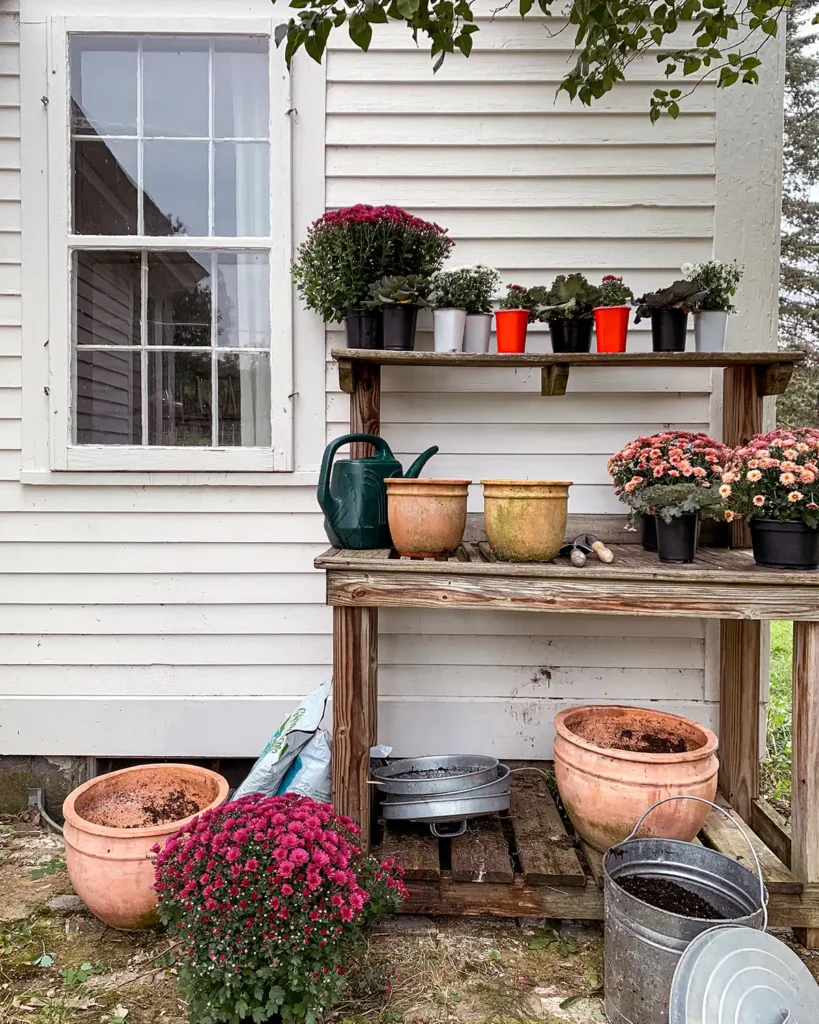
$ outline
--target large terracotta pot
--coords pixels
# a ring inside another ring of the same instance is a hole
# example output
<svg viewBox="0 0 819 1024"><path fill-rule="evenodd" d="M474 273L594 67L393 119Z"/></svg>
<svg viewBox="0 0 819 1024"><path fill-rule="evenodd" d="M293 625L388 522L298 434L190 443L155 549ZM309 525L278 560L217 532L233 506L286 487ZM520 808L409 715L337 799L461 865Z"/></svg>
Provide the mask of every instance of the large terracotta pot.
<svg viewBox="0 0 819 1024"><path fill-rule="evenodd" d="M220 805L228 796L228 783L223 777L207 769L183 764L152 764L124 769L92 779L69 794L63 805L66 864L73 887L91 912L109 926L125 930L141 930L156 923L156 894L154 890L154 858L150 851L155 844L164 845L168 837L194 817L192 813L171 822L143 825L153 817L163 817L177 807L197 806L197 813Z"/></svg>
<svg viewBox="0 0 819 1024"><path fill-rule="evenodd" d="M666 797L686 794L713 801L717 790L717 737L708 729L683 717L637 708L614 706L586 706L560 712L555 718L554 764L558 789L565 808L578 834L599 852L627 838L640 816L654 803ZM711 810L697 801L675 801L654 809L641 827L638 835L693 841ZM655 750L668 744L686 748L683 752L649 753L617 748L630 745Z"/></svg>
<svg viewBox="0 0 819 1024"><path fill-rule="evenodd" d="M400 555L420 558L427 557L446 557L455 553L463 538L466 522L469 480L389 478L386 481L388 522L393 545Z"/></svg>
<svg viewBox="0 0 819 1024"><path fill-rule="evenodd" d="M484 515L486 535L490 548L496 557L505 561L550 561L557 555L563 542L567 523L568 493L571 481L503 480L481 480L484 490Z"/></svg>

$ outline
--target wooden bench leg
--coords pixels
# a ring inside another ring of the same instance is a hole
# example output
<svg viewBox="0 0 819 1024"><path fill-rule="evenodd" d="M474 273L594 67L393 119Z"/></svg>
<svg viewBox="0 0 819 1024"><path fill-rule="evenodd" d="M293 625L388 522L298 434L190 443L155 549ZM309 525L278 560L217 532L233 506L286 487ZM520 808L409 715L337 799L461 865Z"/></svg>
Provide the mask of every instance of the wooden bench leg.
<svg viewBox="0 0 819 1024"><path fill-rule="evenodd" d="M792 844L791 869L796 878L803 882L819 883L819 621L795 621L794 626L793 686L792 791ZM819 920L816 927L795 929L798 940L811 949L819 949Z"/></svg>
<svg viewBox="0 0 819 1024"><path fill-rule="evenodd" d="M368 851L370 842L369 785L370 748L376 742L377 714L378 609L370 607L333 607L333 662L334 666L332 780L334 806L337 812L348 816L361 827L361 848Z"/></svg>
<svg viewBox="0 0 819 1024"><path fill-rule="evenodd" d="M720 639L720 719L719 733L720 791L745 822L750 822L754 801L758 796L759 762L761 622L757 621L739 620L722 620Z"/></svg>

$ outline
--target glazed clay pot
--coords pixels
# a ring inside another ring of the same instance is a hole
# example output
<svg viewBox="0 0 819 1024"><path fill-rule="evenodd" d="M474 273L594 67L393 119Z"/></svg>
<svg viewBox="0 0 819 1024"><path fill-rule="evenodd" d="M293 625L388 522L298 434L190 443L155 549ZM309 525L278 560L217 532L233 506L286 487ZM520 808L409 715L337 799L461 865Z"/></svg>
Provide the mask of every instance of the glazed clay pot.
<svg viewBox="0 0 819 1024"><path fill-rule="evenodd" d="M555 719L554 763L557 783L562 802L578 834L595 849L602 852L627 838L641 815L656 802L673 795L691 795L713 801L717 790L717 738L709 729L679 716L632 707L608 706L586 706L560 712ZM639 837L660 837L690 842L695 838L711 809L697 801L673 801L654 810L640 828ZM685 752L649 753L615 748L612 744L658 748L666 740L685 743Z"/></svg>
<svg viewBox="0 0 819 1024"><path fill-rule="evenodd" d="M198 805L197 813L221 805L228 796L228 783L223 777L207 769L183 764L153 764L128 768L92 779L69 794L63 805L66 865L73 887L90 911L108 926L124 930L142 930L156 923L156 894L154 890L154 858L150 850L155 844L164 845L170 835L191 820L194 815L157 825L143 825L151 816L144 808L161 808L168 803L190 801Z"/></svg>
<svg viewBox="0 0 819 1024"><path fill-rule="evenodd" d="M556 557L563 542L567 523L568 493L571 482L564 481L508 480L481 480L484 490L484 517L487 540L494 555L502 561L549 561Z"/></svg>
<svg viewBox="0 0 819 1024"><path fill-rule="evenodd" d="M466 522L468 487L471 481L466 480L390 478L386 480L388 520L393 545L400 555L419 558L430 557L447 557L455 553L463 538Z"/></svg>

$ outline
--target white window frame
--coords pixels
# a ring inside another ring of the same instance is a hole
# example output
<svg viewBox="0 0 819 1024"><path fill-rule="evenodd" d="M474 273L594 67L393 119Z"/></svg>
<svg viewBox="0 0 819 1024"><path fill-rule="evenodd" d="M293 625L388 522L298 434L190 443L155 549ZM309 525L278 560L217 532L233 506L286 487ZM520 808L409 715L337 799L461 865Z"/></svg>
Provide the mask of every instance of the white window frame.
<svg viewBox="0 0 819 1024"><path fill-rule="evenodd" d="M242 16L219 18L116 13L109 16L50 16L47 20L47 74L45 111L47 118L47 192L48 248L49 467L52 471L287 472L293 471L293 319L290 268L292 241L290 77L273 39L278 19ZM114 241L108 236L73 235L70 230L71 171L68 42L71 34L263 35L269 37L271 238L174 236L166 238L136 235ZM155 248L159 240L163 249L224 251L241 248L269 251L270 269L271 447L207 447L128 445L75 445L72 441L72 334L71 279L72 248L123 249Z"/></svg>

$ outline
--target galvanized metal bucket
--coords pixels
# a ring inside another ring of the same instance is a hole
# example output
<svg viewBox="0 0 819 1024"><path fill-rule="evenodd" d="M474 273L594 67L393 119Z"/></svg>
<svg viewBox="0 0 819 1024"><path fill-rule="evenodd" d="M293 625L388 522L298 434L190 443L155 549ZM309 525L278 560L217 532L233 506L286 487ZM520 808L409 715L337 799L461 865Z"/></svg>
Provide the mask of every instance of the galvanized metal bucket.
<svg viewBox="0 0 819 1024"><path fill-rule="evenodd" d="M679 796L657 802L640 818L630 837L607 852L603 859L605 911L605 1007L610 1024L668 1024L670 989L678 961L691 941L717 923L749 927L765 931L767 924L767 898L758 858L744 829L736 825L748 844L757 870L757 876L731 858L699 845L659 838L633 839L646 816L656 807L673 799L692 799L710 803L697 797ZM689 918L654 907L630 894L618 884L616 879L635 874L668 879L701 896L725 916L724 921ZM734 822L722 807L710 805Z"/></svg>

